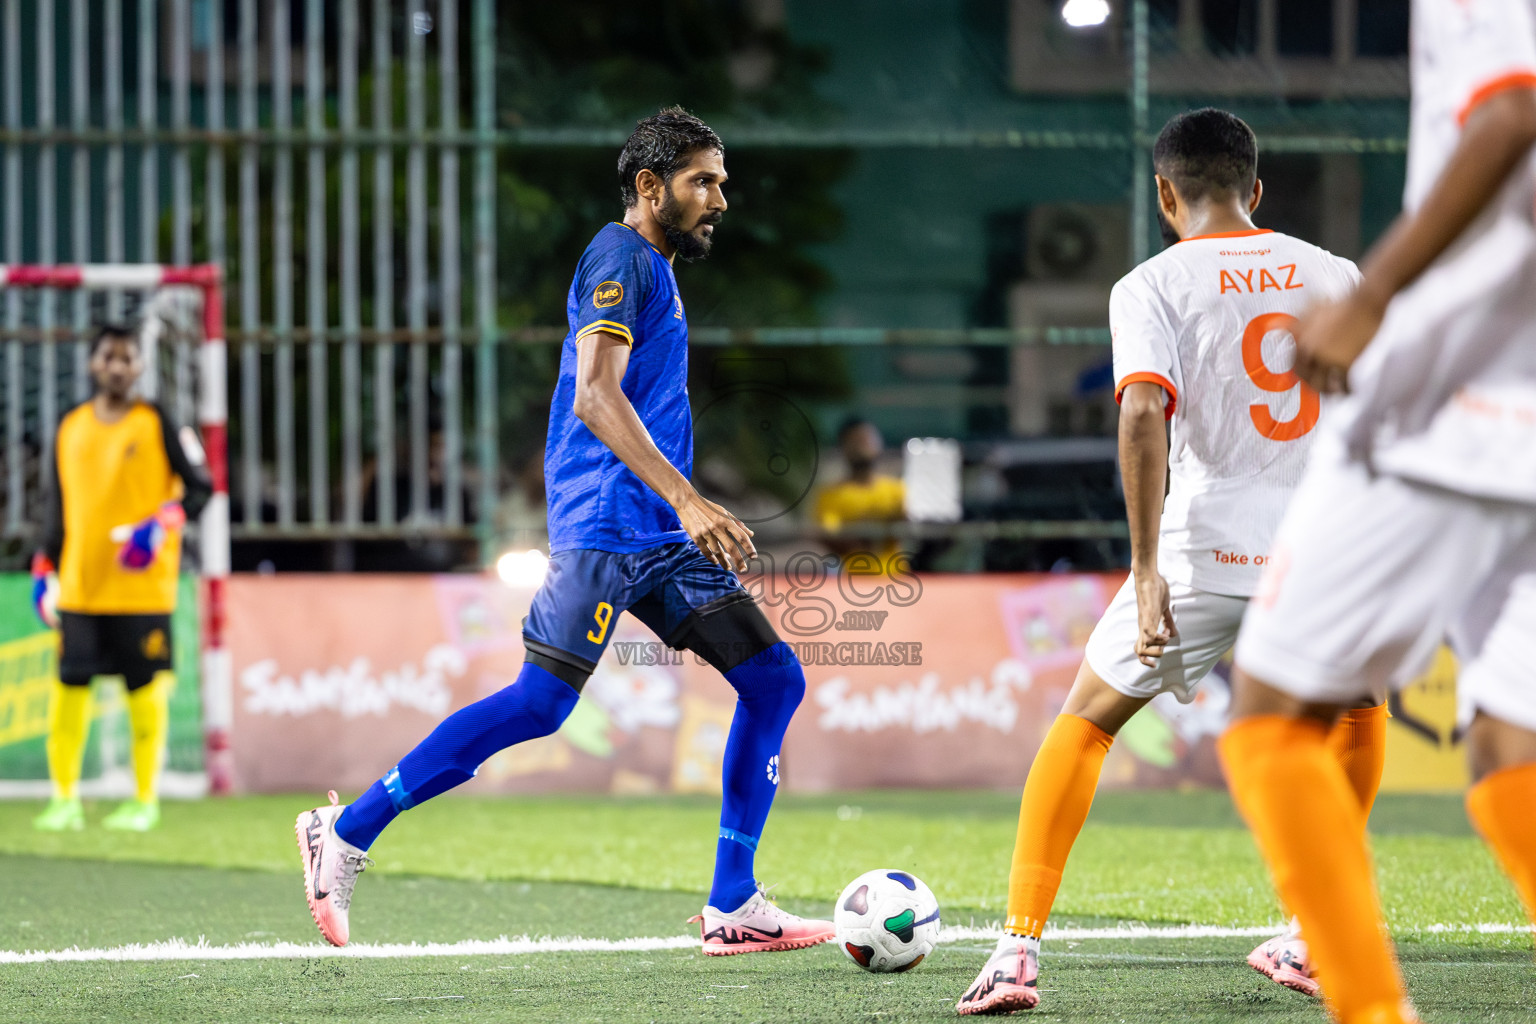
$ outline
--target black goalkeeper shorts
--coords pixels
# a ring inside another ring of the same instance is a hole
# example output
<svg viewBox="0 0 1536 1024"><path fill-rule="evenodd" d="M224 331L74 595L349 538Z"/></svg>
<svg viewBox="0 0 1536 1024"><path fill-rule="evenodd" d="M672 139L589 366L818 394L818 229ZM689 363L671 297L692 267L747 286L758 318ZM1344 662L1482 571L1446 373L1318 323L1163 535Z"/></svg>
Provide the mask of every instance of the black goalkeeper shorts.
<svg viewBox="0 0 1536 1024"><path fill-rule="evenodd" d="M156 673L172 669L172 641L171 618L170 614L88 614L60 611L60 626L62 637L59 673L60 681L70 685L87 685L93 677L101 675L122 675L130 691L149 683Z"/></svg>

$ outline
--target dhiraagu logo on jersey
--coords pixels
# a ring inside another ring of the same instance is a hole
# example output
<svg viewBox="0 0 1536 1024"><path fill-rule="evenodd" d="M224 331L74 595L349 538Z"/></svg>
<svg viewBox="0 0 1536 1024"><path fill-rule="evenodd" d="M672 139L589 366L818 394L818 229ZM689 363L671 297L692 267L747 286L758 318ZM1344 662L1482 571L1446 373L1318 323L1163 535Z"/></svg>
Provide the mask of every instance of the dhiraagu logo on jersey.
<svg viewBox="0 0 1536 1024"><path fill-rule="evenodd" d="M769 760L766 767L766 773L768 781L773 785L777 786L779 782L779 755L773 755Z"/></svg>

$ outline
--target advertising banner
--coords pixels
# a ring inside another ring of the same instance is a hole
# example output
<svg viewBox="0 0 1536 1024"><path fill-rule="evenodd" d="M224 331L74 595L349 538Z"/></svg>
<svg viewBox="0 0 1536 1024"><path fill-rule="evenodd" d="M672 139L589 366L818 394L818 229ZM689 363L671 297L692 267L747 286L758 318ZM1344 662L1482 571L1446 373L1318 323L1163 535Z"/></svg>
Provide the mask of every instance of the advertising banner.
<svg viewBox="0 0 1536 1024"><path fill-rule="evenodd" d="M0 573L0 792L36 795L46 794L47 767L45 750L50 692L57 673L58 634L44 628L32 608L30 575L22 573ZM174 776L170 791L180 795L200 790L203 760L196 577L186 576L181 580L177 611L173 618L173 651L177 683L169 701L169 736L166 769ZM85 792L120 795L131 790L125 693L120 679L102 678L95 681L94 723L84 760Z"/></svg>
<svg viewBox="0 0 1536 1024"><path fill-rule="evenodd" d="M1075 676L1086 639L1123 575L858 576L825 572L817 561L747 580L762 608L805 665L808 691L786 739L779 771L786 786L802 792L880 787L1017 788ZM521 623L534 593L488 576L276 576L235 576L229 589L229 644L234 663L236 786L244 791L358 791L378 777L450 712L512 683L522 663ZM687 652L672 651L626 614L573 714L557 734L494 754L467 788L481 792L579 791L625 793L716 791L735 695L719 673ZM1185 705L1165 695L1125 727L1105 763L1105 785L1150 787L1222 784L1213 747L1229 705L1224 667ZM1385 789L1458 789L1466 780L1454 718L1454 667L1447 656L1394 706Z"/></svg>

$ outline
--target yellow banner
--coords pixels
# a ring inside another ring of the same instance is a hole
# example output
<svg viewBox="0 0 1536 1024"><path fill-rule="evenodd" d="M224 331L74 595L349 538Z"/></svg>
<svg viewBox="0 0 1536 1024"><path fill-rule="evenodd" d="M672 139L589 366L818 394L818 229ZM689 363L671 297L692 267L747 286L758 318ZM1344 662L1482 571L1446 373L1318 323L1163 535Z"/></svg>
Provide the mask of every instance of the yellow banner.
<svg viewBox="0 0 1536 1024"><path fill-rule="evenodd" d="M1457 727L1456 660L1448 649L1442 648L1430 670L1422 677L1393 697L1389 705L1392 715L1387 728L1387 749L1381 790L1388 792L1462 791L1470 783L1462 737Z"/></svg>
<svg viewBox="0 0 1536 1024"><path fill-rule="evenodd" d="M40 632L29 636L0 644L0 746L45 735L47 730L50 687L56 676L58 637L54 632Z"/></svg>

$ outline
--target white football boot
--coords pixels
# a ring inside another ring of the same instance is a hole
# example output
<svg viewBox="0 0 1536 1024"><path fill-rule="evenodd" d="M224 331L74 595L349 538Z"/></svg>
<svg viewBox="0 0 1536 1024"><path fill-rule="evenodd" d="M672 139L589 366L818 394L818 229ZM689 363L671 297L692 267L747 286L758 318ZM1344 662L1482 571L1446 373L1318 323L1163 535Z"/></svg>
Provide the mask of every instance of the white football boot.
<svg viewBox="0 0 1536 1024"><path fill-rule="evenodd" d="M835 926L829 921L804 919L779 908L760 889L740 907L729 914L707 905L702 913L690 919L690 923L700 923L702 951L705 955L720 956L754 952L779 951L809 947L831 940L835 935Z"/></svg>
<svg viewBox="0 0 1536 1024"><path fill-rule="evenodd" d="M1266 941L1252 951L1246 959L1249 965L1279 985L1313 997L1319 997L1320 986L1316 978L1315 969L1311 963L1307 945L1301 934L1299 922L1293 918L1291 926L1286 932Z"/></svg>
<svg viewBox="0 0 1536 1024"><path fill-rule="evenodd" d="M329 791L330 805L318 807L301 813L296 820L295 832L303 864L306 899L313 918L325 939L334 946L345 946L349 938L348 912L357 875L372 863L363 851L342 840L335 832L334 826L346 805L339 805L336 791Z"/></svg>
<svg viewBox="0 0 1536 1024"><path fill-rule="evenodd" d="M956 1004L956 1011L961 1015L1001 1015L1032 1008L1038 1005L1040 999L1037 984L1039 939L1005 933L972 985Z"/></svg>

